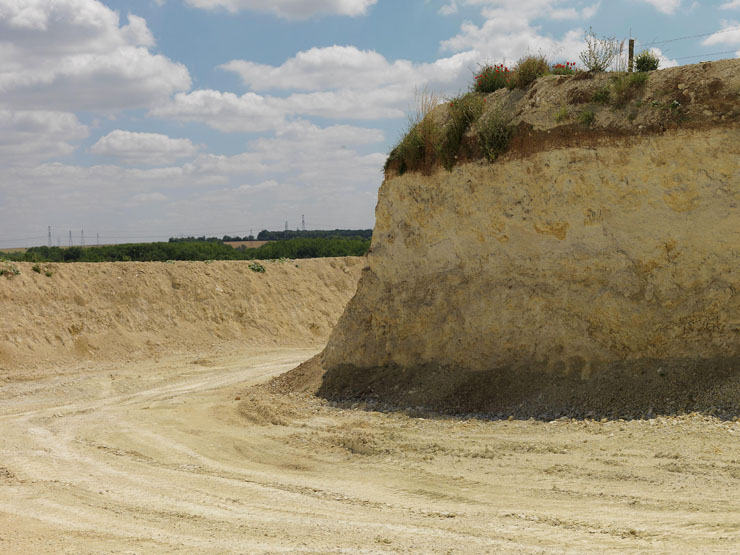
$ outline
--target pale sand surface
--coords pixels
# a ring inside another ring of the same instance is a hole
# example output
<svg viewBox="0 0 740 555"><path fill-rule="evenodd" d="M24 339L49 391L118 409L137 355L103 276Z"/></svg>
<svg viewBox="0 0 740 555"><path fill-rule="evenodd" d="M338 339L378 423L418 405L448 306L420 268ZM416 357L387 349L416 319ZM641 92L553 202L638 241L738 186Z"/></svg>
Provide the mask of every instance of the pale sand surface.
<svg viewBox="0 0 740 555"><path fill-rule="evenodd" d="M307 395L281 396L249 386L284 372L314 354L318 349L283 348L250 350L213 357L166 357L157 362L83 364L23 381L6 382L0 389L0 553L277 553L282 552L557 553L630 552L679 553L738 552L740 532L740 423L690 416L634 421L492 421L422 418L401 414L335 408Z"/></svg>
<svg viewBox="0 0 740 555"><path fill-rule="evenodd" d="M51 279L22 264L19 277L0 283L0 437L0 553L407 553L630 553L737 553L740 533L740 424L697 415L641 421L490 421L438 418L333 407L307 394L279 394L279 387L256 386L290 369L319 352L355 286L364 261L332 259L268 265L266 274L254 274L241 263L57 265ZM114 320L117 336L105 331Z"/></svg>

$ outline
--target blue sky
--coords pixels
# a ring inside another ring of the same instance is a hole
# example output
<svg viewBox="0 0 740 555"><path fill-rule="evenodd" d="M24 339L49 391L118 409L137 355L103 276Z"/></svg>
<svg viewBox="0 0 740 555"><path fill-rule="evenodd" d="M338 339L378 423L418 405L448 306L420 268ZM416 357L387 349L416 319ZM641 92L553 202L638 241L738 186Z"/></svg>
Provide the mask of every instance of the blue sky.
<svg viewBox="0 0 740 555"><path fill-rule="evenodd" d="M57 0L0 0L0 227L0 248L45 244L47 225L63 245L71 229L76 242L83 228L88 239L100 232L101 242L160 239L179 234L244 235L262 229L296 228L304 214L309 228L371 227L384 157L405 128L416 90L427 88L443 96L466 91L474 69L481 62L513 61L527 52L544 52L552 61L577 60L586 30L617 38L637 37L638 45L694 35L706 35L653 45L665 66L740 56L740 0L693 2L686 0L407 0L139 0L135 1Z"/></svg>

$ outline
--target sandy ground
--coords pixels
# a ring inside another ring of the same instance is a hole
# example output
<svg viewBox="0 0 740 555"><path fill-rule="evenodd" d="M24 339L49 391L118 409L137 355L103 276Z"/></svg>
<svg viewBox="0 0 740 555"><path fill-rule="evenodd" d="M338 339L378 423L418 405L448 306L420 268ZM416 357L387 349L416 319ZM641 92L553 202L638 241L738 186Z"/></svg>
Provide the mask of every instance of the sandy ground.
<svg viewBox="0 0 740 555"><path fill-rule="evenodd" d="M295 347L322 346L352 295L366 261L362 256L288 261L263 261L265 272L250 271L250 261L77 263L71 264L41 264L36 272L32 263L17 263L20 274L10 279L0 278L0 384L7 378L27 378L34 372L88 361L126 363L165 356L219 352L223 346Z"/></svg>
<svg viewBox="0 0 740 555"><path fill-rule="evenodd" d="M695 415L635 421L490 421L435 418L334 407L305 395L279 395L252 385L284 372L314 354L318 349L279 348L226 354L163 358L156 362L82 364L0 386L0 553L270 553L283 552L558 553L629 552L684 553L738 552L740 537L740 424Z"/></svg>
<svg viewBox="0 0 740 555"><path fill-rule="evenodd" d="M740 424L697 415L636 421L491 421L366 410L366 406L340 407L265 383L318 353L356 285L364 260L333 259L267 266L266 274L255 274L239 263L57 265L50 279L21 264L21 276L0 282L0 510L0 554L75 553L556 553L631 552L684 553L739 552L740 542Z"/></svg>

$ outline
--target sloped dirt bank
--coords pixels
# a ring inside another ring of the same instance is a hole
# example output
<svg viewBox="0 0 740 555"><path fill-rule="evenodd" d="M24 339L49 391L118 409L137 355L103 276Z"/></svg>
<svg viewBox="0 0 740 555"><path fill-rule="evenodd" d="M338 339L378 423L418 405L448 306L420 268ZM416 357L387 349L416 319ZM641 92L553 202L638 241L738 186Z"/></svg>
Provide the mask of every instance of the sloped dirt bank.
<svg viewBox="0 0 740 555"><path fill-rule="evenodd" d="M18 369L43 371L52 366L89 361L123 361L182 353L239 349L243 347L322 346L354 290L365 258L338 258L263 263L266 271L261 273L250 270L248 261L42 264L34 271L31 263L16 264L20 274L10 278L0 277L0 377L10 379L21 374Z"/></svg>

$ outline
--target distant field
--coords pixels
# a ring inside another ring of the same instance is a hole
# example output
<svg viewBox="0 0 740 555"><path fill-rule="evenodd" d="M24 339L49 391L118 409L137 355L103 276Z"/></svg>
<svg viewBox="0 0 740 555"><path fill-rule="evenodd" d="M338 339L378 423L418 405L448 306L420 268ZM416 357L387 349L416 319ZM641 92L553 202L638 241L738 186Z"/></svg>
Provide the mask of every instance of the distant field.
<svg viewBox="0 0 740 555"><path fill-rule="evenodd" d="M228 245L234 248L238 248L243 246L246 248L258 248L270 241L232 241L230 242L225 242L224 244Z"/></svg>
<svg viewBox="0 0 740 555"><path fill-rule="evenodd" d="M26 251L28 249L26 248L0 248L0 251L5 252L9 252L7 253L14 252L20 252L22 253Z"/></svg>

